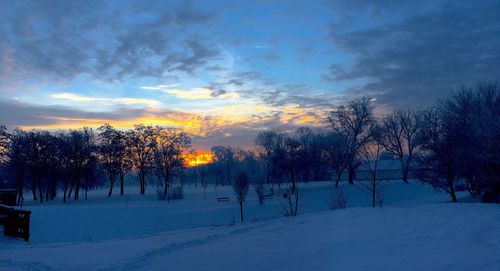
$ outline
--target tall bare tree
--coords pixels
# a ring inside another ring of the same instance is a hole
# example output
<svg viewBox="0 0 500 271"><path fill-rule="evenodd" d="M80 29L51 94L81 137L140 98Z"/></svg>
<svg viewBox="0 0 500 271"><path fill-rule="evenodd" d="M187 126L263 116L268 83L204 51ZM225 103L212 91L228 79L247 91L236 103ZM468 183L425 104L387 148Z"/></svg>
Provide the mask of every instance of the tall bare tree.
<svg viewBox="0 0 500 271"><path fill-rule="evenodd" d="M240 218L242 223L244 222L243 205L243 203L247 194L249 186L249 181L247 175L244 173L239 173L236 178L232 184L233 189L237 195L237 197L240 207Z"/></svg>
<svg viewBox="0 0 500 271"><path fill-rule="evenodd" d="M120 162L121 156L123 156L127 147L123 144L122 137L119 131L115 129L109 124L105 124L97 129L99 138L99 154L98 156L102 166L106 172L106 174L110 183L110 189L109 187L108 198L112 195L113 188L116 181L120 173L121 167Z"/></svg>
<svg viewBox="0 0 500 271"><path fill-rule="evenodd" d="M273 152L275 151L276 147L282 139L282 135L276 131L265 131L259 133L256 138L255 142L259 149L261 157L263 157L266 168L266 182L267 184L271 183L272 169L271 170L273 159Z"/></svg>
<svg viewBox="0 0 500 271"><path fill-rule="evenodd" d="M372 199L372 207L375 208L378 201L381 207L382 206L383 198L383 192L384 188L383 183L385 180L381 178L380 174L379 174L382 169L380 167L380 158L381 154L384 149L382 142L382 128L377 125L372 126L372 139L369 143L362 146L360 150L360 157L362 164L369 174L369 183L359 182L360 186L371 195Z"/></svg>
<svg viewBox="0 0 500 271"><path fill-rule="evenodd" d="M96 147L95 134L91 128L85 127L79 130L73 130L68 133L68 144L69 150L68 150L70 169L73 173L73 181L70 190L70 196L74 187L74 200L79 200L80 189L82 186L82 179L89 166L90 168L95 160ZM84 186L84 190L88 190L88 186Z"/></svg>
<svg viewBox="0 0 500 271"><path fill-rule="evenodd" d="M443 116L437 109L433 108L423 113L423 124L420 135L422 142L422 152L418 161L420 169L417 172L419 180L429 184L438 189L446 191L450 196L453 202L458 202L455 190L455 184L458 177L458 172L459 160L457 154L457 146L459 138L455 136L452 126L444 120Z"/></svg>
<svg viewBox="0 0 500 271"><path fill-rule="evenodd" d="M413 110L408 109L404 110L397 110L391 113L384 118L382 123L381 143L384 147L386 151L390 153L400 161L402 170L402 178L404 182L408 183L408 175L419 144L418 135L421 123L419 114Z"/></svg>
<svg viewBox="0 0 500 271"><path fill-rule="evenodd" d="M224 180L227 180L227 184L230 185L232 181L232 175L235 164L234 150L230 147L220 146L214 146L211 149L215 161L214 161L222 186L226 185Z"/></svg>
<svg viewBox="0 0 500 271"><path fill-rule="evenodd" d="M325 136L323 148L322 148L326 159L329 163L331 168L335 173L336 177L335 182L335 187L338 187L343 174L345 170L348 166L348 160L347 153L344 142L342 136L335 132L330 132Z"/></svg>
<svg viewBox="0 0 500 271"><path fill-rule="evenodd" d="M357 159L361 148L371 140L371 127L374 122L372 111L372 106L369 98L365 97L351 101L347 106L340 106L330 113L328 120L331 128L342 137L345 146L348 165L348 180L351 185L354 181L356 170L359 165Z"/></svg>
<svg viewBox="0 0 500 271"><path fill-rule="evenodd" d="M129 139L128 145L129 153L134 169L138 171L139 180L140 186L140 193L145 195L146 183L146 176L153 167L154 158L155 142L156 144L155 135L155 131L152 126L136 125L134 129L127 132L127 135Z"/></svg>
<svg viewBox="0 0 500 271"><path fill-rule="evenodd" d="M191 145L190 137L184 132L173 129L167 129L160 127L155 127L155 138L156 142L155 147L155 155L154 155L156 162L155 164L158 168L164 180L164 193L168 198L168 192L169 182L176 170L183 168L184 164L184 160L183 156Z"/></svg>

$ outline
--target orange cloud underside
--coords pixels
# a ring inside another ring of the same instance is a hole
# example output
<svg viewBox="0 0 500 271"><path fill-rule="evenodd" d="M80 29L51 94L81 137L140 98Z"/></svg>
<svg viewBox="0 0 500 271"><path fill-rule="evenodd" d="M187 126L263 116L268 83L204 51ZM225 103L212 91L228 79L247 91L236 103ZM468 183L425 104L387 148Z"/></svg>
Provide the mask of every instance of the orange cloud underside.
<svg viewBox="0 0 500 271"><path fill-rule="evenodd" d="M205 114L201 112L165 111L151 109L136 117L124 119L79 118L44 116L51 123L42 125L32 125L18 127L22 129L78 129L84 127L96 128L107 123L119 129L132 129L136 124L140 124L178 128L190 134L203 137L213 132L240 125L248 125L277 120L282 123L301 125L306 125L321 126L326 112L317 111L310 109L306 109L296 106L289 106L277 108L270 108L266 106L258 105L241 105L239 106L228 106L213 110L210 114Z"/></svg>
<svg viewBox="0 0 500 271"><path fill-rule="evenodd" d="M170 127L179 128L191 134L203 136L207 133L203 129L204 125L203 121L195 117L191 118L187 117L183 119L181 118L167 118L142 116L137 118L122 120L100 119L73 118L47 117L49 119L54 120L54 124L43 125L21 126L20 129L76 129L84 127L90 127L95 128L107 123L119 129L131 129L137 124L165 126Z"/></svg>

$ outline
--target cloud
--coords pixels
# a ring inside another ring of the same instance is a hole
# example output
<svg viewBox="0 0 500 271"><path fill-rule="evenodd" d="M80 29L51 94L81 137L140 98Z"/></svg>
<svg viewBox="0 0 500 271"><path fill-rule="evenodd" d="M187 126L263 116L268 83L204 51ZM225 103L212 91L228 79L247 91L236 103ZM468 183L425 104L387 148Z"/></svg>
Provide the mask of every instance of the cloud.
<svg viewBox="0 0 500 271"><path fill-rule="evenodd" d="M372 26L356 24L356 17L345 16L340 18L350 18L354 20L347 24L341 19L331 25L331 39L342 51L351 55L353 61L346 63L333 63L323 78L329 81L334 82L355 82L354 86L348 87L345 93L350 96L363 95L378 97L378 104L401 105L425 105L433 102L436 98L446 94L450 89L463 85L473 85L483 81L498 80L500 72L500 3L496 1L486 1L468 2L430 1L408 5L390 4L369 5L358 12L357 18L367 19L374 22ZM419 9L411 10L408 6L415 7L417 4ZM402 16L394 16L395 12Z"/></svg>
<svg viewBox="0 0 500 271"><path fill-rule="evenodd" d="M216 98L225 99L234 99L239 97L239 94L235 92L228 92L224 90L216 90L216 91L206 88L195 88L191 90L173 89L166 89L165 92L176 95L178 97L184 99L212 99Z"/></svg>
<svg viewBox="0 0 500 271"><path fill-rule="evenodd" d="M162 85L152 86L144 86L140 87L141 89L148 90L162 90L171 88L176 87L180 85L179 83L175 83L175 84Z"/></svg>
<svg viewBox="0 0 500 271"><path fill-rule="evenodd" d="M175 95L182 99L216 99L214 98L223 99L235 99L239 98L239 94L235 92L228 91L220 89L218 90L214 90L207 88L194 88L189 90L170 88L171 85L160 85L156 86L142 86L141 89L150 90L159 90L166 93Z"/></svg>
<svg viewBox="0 0 500 271"><path fill-rule="evenodd" d="M207 7L202 10L194 7L190 1L180 3L168 2L137 2L132 5L116 5L110 2L89 1L84 3L80 1L18 1L14 3L0 2L0 70L0 86L8 87L21 80L26 81L48 80L69 81L81 75L104 81L121 81L127 78L143 77L164 78L179 73L193 73L203 67L213 65L219 55L219 49L209 34L199 29L200 25L207 26L217 18L217 13Z"/></svg>
<svg viewBox="0 0 500 271"><path fill-rule="evenodd" d="M71 93L58 93L56 94L52 94L51 97L58 99L71 101L76 102L101 102L118 105L145 105L153 107L158 107L161 103L155 100L135 98L104 98L96 97L82 96L77 94Z"/></svg>
<svg viewBox="0 0 500 271"><path fill-rule="evenodd" d="M99 101L103 99L98 98L81 96L76 94L68 93L57 93L59 94L54 94L50 96L57 99L62 99L71 101L82 102Z"/></svg>
<svg viewBox="0 0 500 271"><path fill-rule="evenodd" d="M309 126L322 127L323 113L311 108L303 108L296 106L285 106L281 108L274 108L263 105L257 105L247 104L221 107L213 109L209 112L189 112L157 108L139 108L117 107L104 112L95 112L76 109L65 106L42 106L11 100L0 100L0 124L4 124L11 129L18 127L24 129L47 129L51 130L66 129L77 129L85 126L95 128L107 123L121 129L128 129L133 128L135 124L155 125L179 128L194 136L194 144L208 150L213 145L224 145L231 144L251 147L255 134L264 129L279 129L285 131L293 130L300 126Z"/></svg>

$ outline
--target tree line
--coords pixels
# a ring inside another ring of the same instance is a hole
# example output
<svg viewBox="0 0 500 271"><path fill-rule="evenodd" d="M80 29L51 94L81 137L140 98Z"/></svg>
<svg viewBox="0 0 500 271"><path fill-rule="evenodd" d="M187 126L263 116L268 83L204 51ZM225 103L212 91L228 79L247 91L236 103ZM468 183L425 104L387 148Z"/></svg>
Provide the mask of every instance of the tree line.
<svg viewBox="0 0 500 271"><path fill-rule="evenodd" d="M297 213L299 201L297 184L301 182L318 181L331 181L336 188L344 178L350 185L360 178L357 174L361 168L366 172L363 182L359 182L372 196L374 206L380 191L381 182L387 177L381 176L381 160L399 161L400 177L405 183L411 178L428 184L449 194L452 201L457 201L456 188L463 185L472 196L488 201L499 201L500 189L499 163L500 113L500 88L496 83L479 84L476 88L461 88L429 108L418 110L406 108L398 108L381 116L375 116L372 99L362 97L332 109L325 121L325 128L311 128L303 127L293 131L266 130L259 133L255 140L256 150L248 150L227 146L214 146L211 150L214 162L185 169L183 155L191 150L190 136L180 130L141 125L136 125L134 129L123 131L106 124L95 130L89 128L51 133L39 130L25 131L19 129L9 132L4 127L0 127L0 159L5 177L16 185L20 201L25 187L30 187L34 200L45 201L54 199L59 189L62 193L63 201L76 200L81 196L87 197L87 191L96 187L109 186L108 196L112 195L115 183L119 181L120 195L124 193L125 174L137 174L140 194L145 194L148 177L156 177L167 195L173 177L205 187L209 183L216 185L234 185L236 181L242 188L242 180L254 184L257 194L265 193L263 187L284 186L287 194L288 213Z"/></svg>
<svg viewBox="0 0 500 271"><path fill-rule="evenodd" d="M345 178L351 185L356 179L356 173L361 167L367 172L364 176L366 182L360 182L372 196L374 206L381 182L387 177L381 176L381 160L389 159L400 164L400 178L407 183L409 178L415 179L448 193L452 201L457 202L456 190L459 185L474 197L479 197L486 201L500 201L500 177L499 173L500 141L500 88L496 83L481 84L475 88L462 88L452 92L450 96L439 100L435 105L425 109L417 110L406 108L398 108L382 116L374 116L372 100L363 97L334 108L325 120L327 125L321 129L300 128L295 131L266 130L259 133L255 140L257 151L247 151L227 146L217 146L212 148L214 163L193 169L205 181L211 177L218 184L228 184L242 172L246 173L250 182L257 185L268 184L289 184L292 196L296 190L297 182L332 180L336 187Z"/></svg>
<svg viewBox="0 0 500 271"><path fill-rule="evenodd" d="M52 200L56 197L58 190L62 189L64 203L69 199L78 200L81 195L87 198L87 192L93 188L103 186L105 181L109 182L109 188L108 197L112 195L116 180L120 182L120 194L124 195L124 185L125 175L132 171L137 172L140 186L140 193L144 195L146 188L146 175L153 174L161 178L164 189L164 193L168 193L169 183L174 175L183 167L183 154L190 150L191 138L184 132L174 129L141 125L136 125L134 129L123 131L106 124L95 130L88 128L65 131L50 132L41 130L24 131L19 129L9 132L4 126L0 127L0 148L3 173L16 187L19 202L23 200L25 186L31 188L33 199L41 202Z"/></svg>

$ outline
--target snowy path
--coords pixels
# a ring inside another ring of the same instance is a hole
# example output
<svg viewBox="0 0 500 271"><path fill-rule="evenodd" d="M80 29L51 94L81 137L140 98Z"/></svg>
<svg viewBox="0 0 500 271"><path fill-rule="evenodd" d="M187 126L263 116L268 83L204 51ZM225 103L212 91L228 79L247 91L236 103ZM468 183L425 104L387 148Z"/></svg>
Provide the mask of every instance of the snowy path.
<svg viewBox="0 0 500 271"><path fill-rule="evenodd" d="M431 204L402 208L387 207L382 209L354 208L333 212L324 212L303 215L295 218L283 218L229 227L213 227L160 233L132 239L74 243L39 244L9 243L8 247L0 247L0 270L289 270L500 270L500 206L483 204Z"/></svg>

